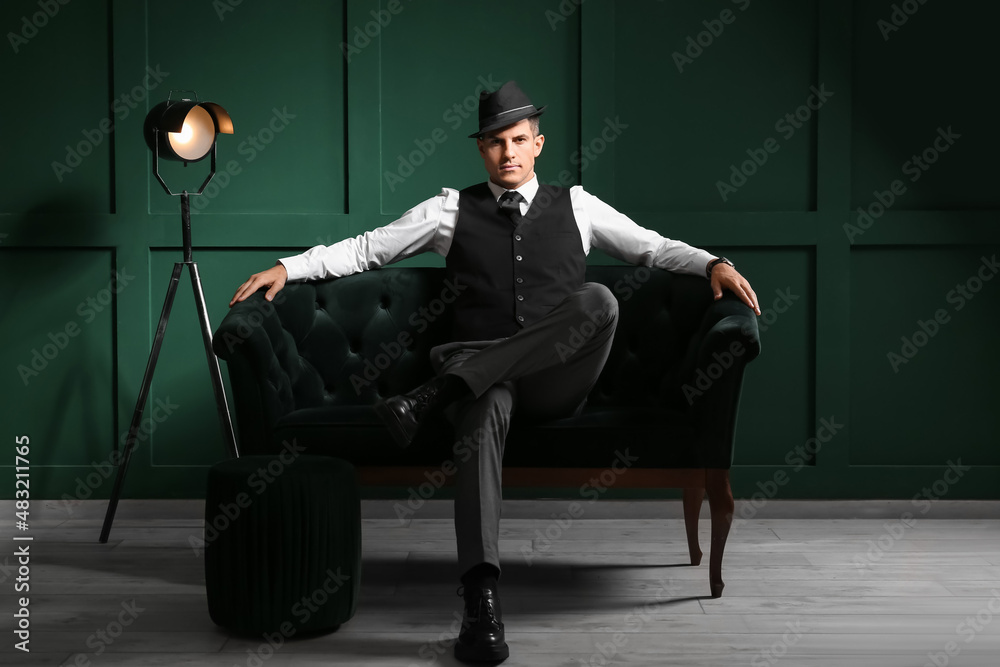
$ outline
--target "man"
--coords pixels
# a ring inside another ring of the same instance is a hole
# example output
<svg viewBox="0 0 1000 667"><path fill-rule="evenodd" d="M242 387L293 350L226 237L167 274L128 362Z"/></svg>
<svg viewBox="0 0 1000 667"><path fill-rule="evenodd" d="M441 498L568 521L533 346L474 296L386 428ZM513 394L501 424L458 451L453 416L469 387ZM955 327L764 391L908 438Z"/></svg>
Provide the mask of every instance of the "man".
<svg viewBox="0 0 1000 667"><path fill-rule="evenodd" d="M408 445L428 415L441 411L451 420L458 438L471 437L473 455L459 464L456 479L455 521L464 608L463 624L454 652L463 661L502 661L508 657L497 589L500 572L498 548L503 447L511 418L538 419L566 416L579 410L599 376L609 353L617 320L617 301L606 286L584 282L585 258L592 246L631 263L708 277L717 300L727 288L760 315L755 293L729 261L642 228L578 186L569 189L539 184L533 168L545 142L538 121L546 107L536 108L513 81L496 91L481 93L477 145L490 181L458 191L449 189L413 208L392 224L327 247L320 245L298 256L281 259L275 267L254 275L236 291L230 306L265 286L270 301L287 281L336 277L376 268L430 249L446 257L447 276L463 288L454 305L453 340L430 351L436 378L408 393L379 402L375 409L401 447ZM571 332L592 331L570 356L564 352Z"/></svg>

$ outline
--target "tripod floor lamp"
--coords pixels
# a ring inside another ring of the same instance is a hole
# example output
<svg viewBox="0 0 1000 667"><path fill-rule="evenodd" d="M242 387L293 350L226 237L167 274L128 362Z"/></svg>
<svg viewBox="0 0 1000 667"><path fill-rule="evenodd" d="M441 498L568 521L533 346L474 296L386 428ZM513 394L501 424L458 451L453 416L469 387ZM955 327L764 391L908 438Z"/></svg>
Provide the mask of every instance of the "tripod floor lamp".
<svg viewBox="0 0 1000 667"><path fill-rule="evenodd" d="M216 138L219 133L233 134L233 123L228 113L219 104L198 101L195 93L195 99L168 100L153 107L145 119L144 134L146 142L152 152L152 168L155 176L169 196L180 196L183 246L183 261L175 263L147 364L123 452L119 454L117 474L100 537L101 544L107 542L141 421L182 270L186 266L189 270L220 423L231 457L239 456L217 357L212 350L212 333L197 265L192 258L190 195L201 195L216 173ZM197 192L172 192L159 174L158 163L160 158L186 163L199 161L210 156L210 172Z"/></svg>

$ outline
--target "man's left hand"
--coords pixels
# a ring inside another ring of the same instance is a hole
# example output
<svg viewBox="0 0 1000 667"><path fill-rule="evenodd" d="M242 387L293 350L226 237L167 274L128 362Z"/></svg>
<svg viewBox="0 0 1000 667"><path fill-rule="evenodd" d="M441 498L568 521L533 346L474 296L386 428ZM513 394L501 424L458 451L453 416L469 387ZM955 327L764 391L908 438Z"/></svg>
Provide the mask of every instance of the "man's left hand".
<svg viewBox="0 0 1000 667"><path fill-rule="evenodd" d="M720 262L714 266L711 272L711 285L716 301L722 297L724 289L728 289L738 296L741 300L754 310L757 315L761 314L756 295L749 283L735 268Z"/></svg>

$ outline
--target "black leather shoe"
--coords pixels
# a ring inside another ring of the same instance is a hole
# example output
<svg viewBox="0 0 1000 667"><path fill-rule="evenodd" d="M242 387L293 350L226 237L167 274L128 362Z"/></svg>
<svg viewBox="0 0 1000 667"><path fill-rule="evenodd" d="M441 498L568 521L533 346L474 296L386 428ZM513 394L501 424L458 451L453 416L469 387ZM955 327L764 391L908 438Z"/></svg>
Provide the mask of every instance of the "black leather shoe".
<svg viewBox="0 0 1000 667"><path fill-rule="evenodd" d="M377 414L387 427L398 446L405 448L411 444L423 420L437 405L437 399L445 383L444 378L437 377L405 394L395 396L381 400L374 406Z"/></svg>
<svg viewBox="0 0 1000 667"><path fill-rule="evenodd" d="M499 600L495 590L488 587L466 587L462 594L465 602L462 626L454 650L455 658L464 662L501 662L509 657L509 649L505 641L504 625L501 620L502 616Z"/></svg>

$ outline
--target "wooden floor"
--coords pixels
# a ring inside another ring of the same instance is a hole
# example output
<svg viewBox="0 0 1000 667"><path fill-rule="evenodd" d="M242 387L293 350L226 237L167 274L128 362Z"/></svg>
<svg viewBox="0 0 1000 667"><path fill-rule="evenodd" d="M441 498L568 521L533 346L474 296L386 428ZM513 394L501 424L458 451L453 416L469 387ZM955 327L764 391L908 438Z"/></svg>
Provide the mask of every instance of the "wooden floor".
<svg viewBox="0 0 1000 667"><path fill-rule="evenodd" d="M995 667L1000 664L1000 522L996 503L939 504L933 517L900 522L908 503L770 504L767 512L733 528L724 565L725 591L721 599L708 598L708 559L699 567L688 566L680 503L600 501L570 523L553 519L566 509L566 501L505 503L502 541L505 563L500 589L511 657L505 664L538 667L570 665L744 665L921 667L925 665ZM356 616L333 634L289 641L275 651L261 640L233 638L212 624L206 608L202 560L189 543L201 535L203 504L198 501L123 501L108 545L97 541L106 502L31 502L30 655L14 650L17 568L11 520L0 527L0 663L16 665L215 665L238 666L341 665L418 667L457 664L450 652L460 618L450 501L433 502L407 525L396 519L391 501L365 501L362 595ZM707 551L709 522L702 520L702 545ZM6 517L14 514L12 502L0 502ZM120 618L130 624L117 634Z"/></svg>

